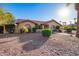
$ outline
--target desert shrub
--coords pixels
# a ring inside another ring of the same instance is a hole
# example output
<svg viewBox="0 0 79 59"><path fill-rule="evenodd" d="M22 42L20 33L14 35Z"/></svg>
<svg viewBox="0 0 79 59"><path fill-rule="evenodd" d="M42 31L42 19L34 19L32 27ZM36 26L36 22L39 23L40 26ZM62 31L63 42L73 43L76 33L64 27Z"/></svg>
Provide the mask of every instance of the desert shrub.
<svg viewBox="0 0 79 59"><path fill-rule="evenodd" d="M56 26L56 32L63 32L60 30L60 26Z"/></svg>
<svg viewBox="0 0 79 59"><path fill-rule="evenodd" d="M32 28L32 32L36 32L36 29L38 28L34 27Z"/></svg>
<svg viewBox="0 0 79 59"><path fill-rule="evenodd" d="M72 31L72 27L70 26L66 26L65 25L64 30L66 30L67 33L71 33Z"/></svg>
<svg viewBox="0 0 79 59"><path fill-rule="evenodd" d="M28 28L24 26L23 27L23 31L26 33L30 32Z"/></svg>
<svg viewBox="0 0 79 59"><path fill-rule="evenodd" d="M64 26L64 30L68 30L66 29L71 28L72 30L76 30L78 28L75 26Z"/></svg>
<svg viewBox="0 0 79 59"><path fill-rule="evenodd" d="M74 26L71 27L72 30L76 30L78 28Z"/></svg>
<svg viewBox="0 0 79 59"><path fill-rule="evenodd" d="M72 31L71 27L70 29L69 27L67 30L67 33L71 33Z"/></svg>
<svg viewBox="0 0 79 59"><path fill-rule="evenodd" d="M72 32L72 30L76 30L78 28L75 26L64 26L64 30L66 30L66 32Z"/></svg>
<svg viewBox="0 0 79 59"><path fill-rule="evenodd" d="M59 29L58 32L62 32L63 31Z"/></svg>
<svg viewBox="0 0 79 59"><path fill-rule="evenodd" d="M35 25L35 28L38 29L39 29L39 25Z"/></svg>
<svg viewBox="0 0 79 59"><path fill-rule="evenodd" d="M42 30L42 35L46 37L49 37L52 33L53 32L49 29L46 29Z"/></svg>
<svg viewBox="0 0 79 59"><path fill-rule="evenodd" d="M69 27L68 26L64 26L64 30L67 30Z"/></svg>
<svg viewBox="0 0 79 59"><path fill-rule="evenodd" d="M59 30L60 28L60 26L56 26L56 29Z"/></svg>

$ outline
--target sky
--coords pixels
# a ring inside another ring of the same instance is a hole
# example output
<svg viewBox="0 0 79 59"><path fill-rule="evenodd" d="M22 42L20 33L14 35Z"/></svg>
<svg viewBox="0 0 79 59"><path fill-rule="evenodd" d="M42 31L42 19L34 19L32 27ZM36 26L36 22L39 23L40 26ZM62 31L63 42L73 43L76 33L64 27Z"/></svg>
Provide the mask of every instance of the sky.
<svg viewBox="0 0 79 59"><path fill-rule="evenodd" d="M60 3L0 3L0 7L2 7L3 8L5 12L11 12L15 18L15 20L20 19L29 19L33 20L46 21L53 19L54 19L59 22L60 21L69 23L72 22L73 23L74 22L74 18L76 18L77 17L75 7L74 9L74 4L72 4L69 6L68 7L70 11L70 14L68 16L64 17L63 17L57 13L59 13L59 10L62 10L60 9L66 7L66 4ZM63 14L65 14L64 12Z"/></svg>

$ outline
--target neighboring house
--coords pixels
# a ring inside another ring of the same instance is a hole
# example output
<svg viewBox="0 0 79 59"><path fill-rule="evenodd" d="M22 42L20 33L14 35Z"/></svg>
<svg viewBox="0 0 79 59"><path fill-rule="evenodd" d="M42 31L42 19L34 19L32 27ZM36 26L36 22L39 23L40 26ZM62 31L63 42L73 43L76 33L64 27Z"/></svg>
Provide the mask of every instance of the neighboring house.
<svg viewBox="0 0 79 59"><path fill-rule="evenodd" d="M42 21L30 20L26 19L28 20L18 19L20 20L16 22L17 25L19 30L24 26L25 26L30 29L31 29L36 26L40 27L39 28L39 29L43 29L48 27L48 28L52 29L56 27L57 26L63 26L61 24L54 20L53 19L49 21Z"/></svg>
<svg viewBox="0 0 79 59"><path fill-rule="evenodd" d="M75 26L76 28L77 24L70 24L67 26Z"/></svg>
<svg viewBox="0 0 79 59"><path fill-rule="evenodd" d="M0 25L0 33L12 33L16 32L16 28L17 28L15 24L3 24L5 25Z"/></svg>

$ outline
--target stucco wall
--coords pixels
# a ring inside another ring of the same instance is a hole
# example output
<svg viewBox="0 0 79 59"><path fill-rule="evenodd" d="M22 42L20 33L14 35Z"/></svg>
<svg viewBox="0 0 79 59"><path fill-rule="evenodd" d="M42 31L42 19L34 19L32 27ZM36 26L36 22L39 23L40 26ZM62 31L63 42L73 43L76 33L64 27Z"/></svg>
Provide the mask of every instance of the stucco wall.
<svg viewBox="0 0 79 59"><path fill-rule="evenodd" d="M15 27L15 33L19 33L19 29L17 24Z"/></svg>
<svg viewBox="0 0 79 59"><path fill-rule="evenodd" d="M49 26L49 28L52 28L53 24L55 26L61 26L59 24L53 21L47 23Z"/></svg>
<svg viewBox="0 0 79 59"><path fill-rule="evenodd" d="M35 26L35 24L31 22L28 21L26 22L19 23L19 26L17 27L22 28L24 25L25 27L27 23L28 24L32 27L31 28Z"/></svg>

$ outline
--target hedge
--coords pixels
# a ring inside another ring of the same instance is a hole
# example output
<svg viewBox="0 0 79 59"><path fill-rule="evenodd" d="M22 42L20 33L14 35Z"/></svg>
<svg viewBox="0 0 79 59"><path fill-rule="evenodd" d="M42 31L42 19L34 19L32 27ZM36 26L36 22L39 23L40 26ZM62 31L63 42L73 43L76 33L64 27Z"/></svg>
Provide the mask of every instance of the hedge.
<svg viewBox="0 0 79 59"><path fill-rule="evenodd" d="M44 37L48 37L51 36L52 32L52 30L48 29L44 29L43 31L42 29L42 34Z"/></svg>
<svg viewBox="0 0 79 59"><path fill-rule="evenodd" d="M32 28L32 32L36 32L36 29L38 28L34 27Z"/></svg>

